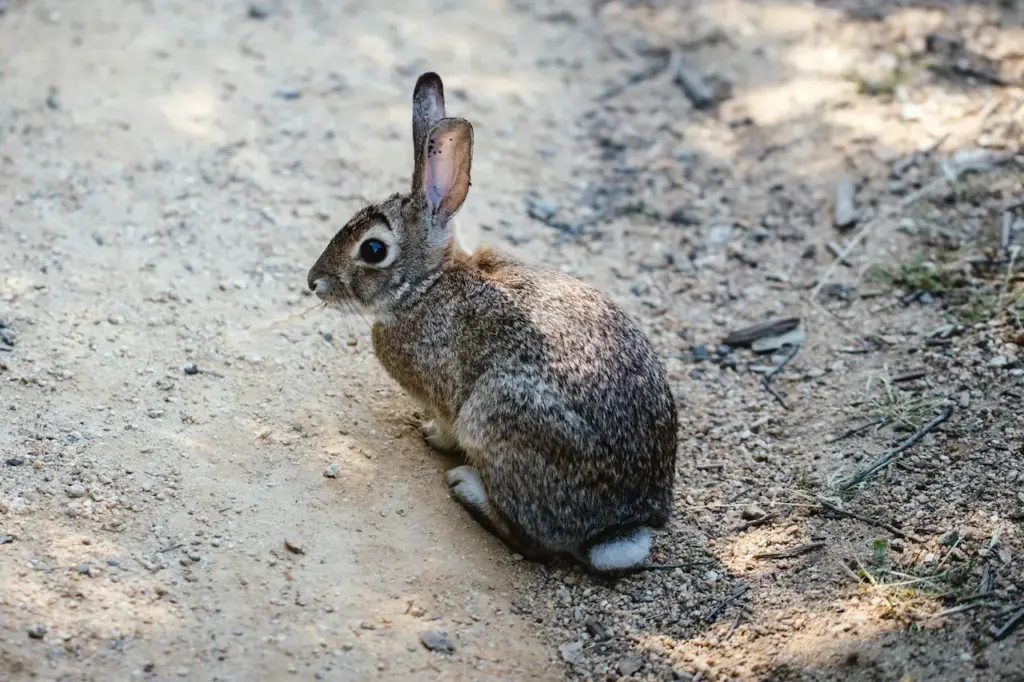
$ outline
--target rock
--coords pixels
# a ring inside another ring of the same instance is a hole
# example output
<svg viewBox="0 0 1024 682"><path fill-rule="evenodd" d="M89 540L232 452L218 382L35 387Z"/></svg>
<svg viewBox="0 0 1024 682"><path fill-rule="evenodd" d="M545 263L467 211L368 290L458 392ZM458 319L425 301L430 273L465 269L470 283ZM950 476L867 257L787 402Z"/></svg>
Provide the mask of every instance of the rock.
<svg viewBox="0 0 1024 682"><path fill-rule="evenodd" d="M302 95L302 91L295 88L283 88L274 92L275 96L281 99L290 101L299 99ZM240 289L244 287L236 287Z"/></svg>
<svg viewBox="0 0 1024 682"><path fill-rule="evenodd" d="M24 463L24 459L17 457L12 457L5 460L6 465L14 467L22 465Z"/></svg>
<svg viewBox="0 0 1024 682"><path fill-rule="evenodd" d="M731 347L748 347L761 338L781 336L791 332L800 326L801 319L797 317L777 318L754 324L731 332L723 339L722 344Z"/></svg>
<svg viewBox="0 0 1024 682"><path fill-rule="evenodd" d="M712 246L725 246L730 240L733 233L733 229L732 225L726 224L719 224L711 227L706 239L707 243Z"/></svg>
<svg viewBox="0 0 1024 682"><path fill-rule="evenodd" d="M86 489L81 483L75 483L68 486L65 491L68 497L73 498L80 498L86 496Z"/></svg>
<svg viewBox="0 0 1024 682"><path fill-rule="evenodd" d="M707 346L702 344L702 345L695 347L692 352L693 358L697 362L704 361L710 359L711 355L710 351Z"/></svg>
<svg viewBox="0 0 1024 682"><path fill-rule="evenodd" d="M1013 155L1009 153L981 148L962 148L953 153L951 157L941 162L941 170L948 181L953 184L963 175L970 173L978 173L989 172L1008 162L1013 159Z"/></svg>
<svg viewBox="0 0 1024 682"><path fill-rule="evenodd" d="M692 64L682 59L679 64L675 77L675 83L680 87L696 109L708 109L715 105L717 99L715 91L709 84L703 74Z"/></svg>
<svg viewBox="0 0 1024 682"><path fill-rule="evenodd" d="M184 374L191 376L197 375L201 372L197 365L193 363L194 364L187 365L183 368Z"/></svg>
<svg viewBox="0 0 1024 682"><path fill-rule="evenodd" d="M527 212L530 217L541 222L546 222L554 218L557 212L556 206L550 202L538 199L530 199L528 205Z"/></svg>
<svg viewBox="0 0 1024 682"><path fill-rule="evenodd" d="M748 521L762 518L766 513L755 505L752 505L745 508L741 511L741 518Z"/></svg>
<svg viewBox="0 0 1024 682"><path fill-rule="evenodd" d="M39 640L44 638L47 632L47 627L42 624L37 624L30 627L27 631L30 638Z"/></svg>
<svg viewBox="0 0 1024 682"><path fill-rule="evenodd" d="M324 469L323 476L330 478L336 478L339 473L339 465L336 463L331 463Z"/></svg>
<svg viewBox="0 0 1024 682"><path fill-rule="evenodd" d="M1012 362L1008 357L1004 356L995 356L988 361L989 366L999 369L1004 368Z"/></svg>
<svg viewBox="0 0 1024 682"><path fill-rule="evenodd" d="M270 16L271 12L270 8L266 5L262 3L251 3L248 7L247 15L250 19L259 20L265 20Z"/></svg>
<svg viewBox="0 0 1024 682"><path fill-rule="evenodd" d="M294 554L300 555L304 555L306 551L305 547L300 543L292 539L285 539L284 543L285 549Z"/></svg>
<svg viewBox="0 0 1024 682"><path fill-rule="evenodd" d="M607 628L597 618L590 616L584 621L584 625L587 631L594 639L599 641L608 639L610 635Z"/></svg>
<svg viewBox="0 0 1024 682"><path fill-rule="evenodd" d="M799 325L791 331L782 335L770 337L763 337L756 340L751 343L751 349L756 353L764 353L776 351L786 346L800 346L806 339L806 331L802 325Z"/></svg>
<svg viewBox="0 0 1024 682"><path fill-rule="evenodd" d="M424 647L431 651L449 654L455 651L455 647L451 641L442 633L436 630L426 630L421 635L420 640Z"/></svg>
<svg viewBox="0 0 1024 682"><path fill-rule="evenodd" d="M154 408L147 411L147 416L153 419L158 419L164 417L166 413L163 409Z"/></svg>
<svg viewBox="0 0 1024 682"><path fill-rule="evenodd" d="M559 646L559 651L562 658L566 663L573 664L578 662L582 658L583 644L581 641L574 641L565 643Z"/></svg>
<svg viewBox="0 0 1024 682"><path fill-rule="evenodd" d="M329 328L324 328L321 332L323 339L328 343L332 343L333 339L333 331Z"/></svg>
<svg viewBox="0 0 1024 682"><path fill-rule="evenodd" d="M643 660L639 655L633 654L619 661L617 665L617 668L620 674L624 676L629 676L639 671L643 666Z"/></svg>
<svg viewBox="0 0 1024 682"><path fill-rule="evenodd" d="M837 183L835 191L834 218L834 225L840 229L849 229L857 223L859 218L855 203L855 199L857 188L856 183L852 179L846 178Z"/></svg>

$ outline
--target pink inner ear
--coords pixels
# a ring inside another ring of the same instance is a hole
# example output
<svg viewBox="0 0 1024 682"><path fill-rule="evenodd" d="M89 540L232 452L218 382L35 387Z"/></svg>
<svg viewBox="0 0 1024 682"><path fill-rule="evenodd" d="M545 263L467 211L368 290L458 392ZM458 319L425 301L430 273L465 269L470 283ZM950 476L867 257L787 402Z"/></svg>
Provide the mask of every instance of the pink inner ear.
<svg viewBox="0 0 1024 682"><path fill-rule="evenodd" d="M442 201L451 191L454 178L454 157L453 150L454 136L451 132L438 135L433 135L428 139L426 159L426 180L425 184L427 197L436 212L439 208Z"/></svg>

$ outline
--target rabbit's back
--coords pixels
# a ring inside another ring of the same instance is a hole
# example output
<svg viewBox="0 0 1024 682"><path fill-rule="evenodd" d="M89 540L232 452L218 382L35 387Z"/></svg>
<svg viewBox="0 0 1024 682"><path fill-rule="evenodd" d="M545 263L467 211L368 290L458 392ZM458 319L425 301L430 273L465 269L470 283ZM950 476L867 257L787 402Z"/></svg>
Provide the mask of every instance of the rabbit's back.
<svg viewBox="0 0 1024 682"><path fill-rule="evenodd" d="M491 457L504 456L502 471L509 480L491 484L508 492L507 505L521 504L537 493L536 516L563 515L562 538L552 543L573 545L615 526L644 525L661 526L668 518L675 464L677 412L664 372L646 336L626 314L600 293L573 277L528 266L486 250L457 260L422 297L387 325L374 326L374 343L383 366L404 388L450 422L462 425L463 435ZM537 518L538 529L523 528L528 535L553 535L551 519ZM487 463L477 462L486 478Z"/></svg>

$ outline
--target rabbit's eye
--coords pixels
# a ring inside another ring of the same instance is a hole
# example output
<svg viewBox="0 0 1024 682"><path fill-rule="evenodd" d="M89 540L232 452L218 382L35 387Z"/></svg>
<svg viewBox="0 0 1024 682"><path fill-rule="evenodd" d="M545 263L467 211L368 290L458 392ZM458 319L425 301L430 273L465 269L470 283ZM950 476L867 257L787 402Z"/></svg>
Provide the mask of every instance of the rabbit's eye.
<svg viewBox="0 0 1024 682"><path fill-rule="evenodd" d="M387 257L388 251L387 245L380 240L371 238L363 242L360 246L359 253L361 258L366 262L372 264L376 264L381 262Z"/></svg>

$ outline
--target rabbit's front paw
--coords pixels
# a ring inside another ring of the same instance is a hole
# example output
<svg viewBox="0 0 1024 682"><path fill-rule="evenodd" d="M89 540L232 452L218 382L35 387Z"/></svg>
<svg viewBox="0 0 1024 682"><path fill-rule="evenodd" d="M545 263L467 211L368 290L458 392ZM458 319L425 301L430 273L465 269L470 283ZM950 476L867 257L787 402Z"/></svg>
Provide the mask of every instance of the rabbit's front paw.
<svg viewBox="0 0 1024 682"><path fill-rule="evenodd" d="M427 443L435 449L443 453L454 453L458 448L458 443L448 424L436 418L422 424L420 429Z"/></svg>
<svg viewBox="0 0 1024 682"><path fill-rule="evenodd" d="M487 514L489 510L488 497L478 470L472 466L464 465L453 468L447 472L447 481L452 490L453 496L464 506L471 511L479 512Z"/></svg>

